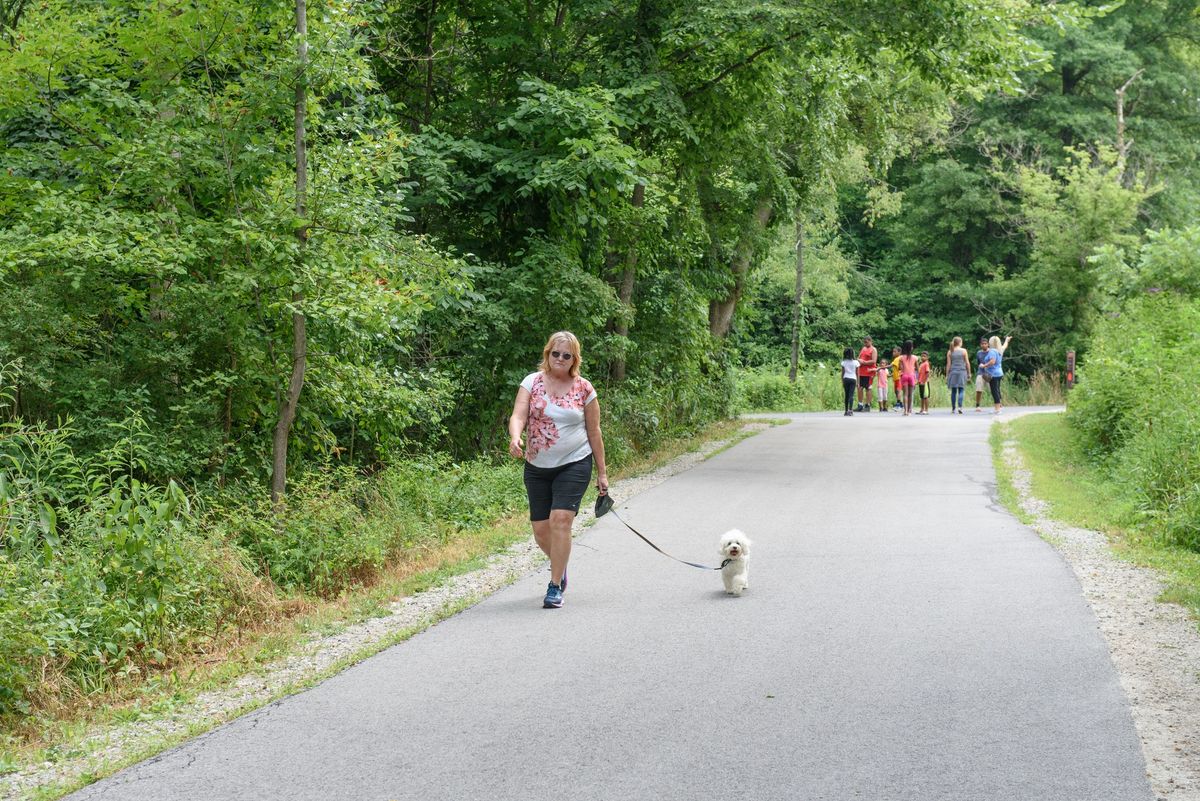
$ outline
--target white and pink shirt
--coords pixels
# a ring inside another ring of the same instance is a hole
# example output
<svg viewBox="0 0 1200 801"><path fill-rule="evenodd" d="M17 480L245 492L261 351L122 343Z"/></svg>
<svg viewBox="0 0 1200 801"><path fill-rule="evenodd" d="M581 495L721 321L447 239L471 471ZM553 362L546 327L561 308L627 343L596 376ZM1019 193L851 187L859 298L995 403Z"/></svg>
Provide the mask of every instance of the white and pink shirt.
<svg viewBox="0 0 1200 801"><path fill-rule="evenodd" d="M527 425L526 461L538 468L554 468L582 459L592 452L587 436L583 407L597 399L597 394L592 384L582 377L576 377L569 391L563 396L550 395L541 371L527 375L520 385L530 393L530 407Z"/></svg>

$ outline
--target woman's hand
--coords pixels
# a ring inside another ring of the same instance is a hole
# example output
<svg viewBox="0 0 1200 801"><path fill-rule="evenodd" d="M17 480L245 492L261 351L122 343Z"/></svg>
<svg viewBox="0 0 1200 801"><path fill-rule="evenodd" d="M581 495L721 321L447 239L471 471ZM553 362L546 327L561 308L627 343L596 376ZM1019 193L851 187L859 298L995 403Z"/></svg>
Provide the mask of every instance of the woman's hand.
<svg viewBox="0 0 1200 801"><path fill-rule="evenodd" d="M526 428L529 415L531 396L530 392L522 386L518 388L512 413L508 422L508 429L510 436L509 454L516 458L522 458L524 454L521 444L521 437Z"/></svg>

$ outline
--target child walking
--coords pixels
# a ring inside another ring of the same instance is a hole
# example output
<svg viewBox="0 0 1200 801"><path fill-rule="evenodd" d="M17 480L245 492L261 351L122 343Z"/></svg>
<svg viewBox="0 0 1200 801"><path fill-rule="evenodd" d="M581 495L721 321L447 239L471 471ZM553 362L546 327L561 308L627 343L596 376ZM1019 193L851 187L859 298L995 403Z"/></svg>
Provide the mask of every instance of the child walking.
<svg viewBox="0 0 1200 801"><path fill-rule="evenodd" d="M858 385L857 372L860 365L860 361L854 358L853 348L844 348L843 357L841 362L844 397L844 416L852 416L853 412L851 408L855 398L855 389Z"/></svg>
<svg viewBox="0 0 1200 801"><path fill-rule="evenodd" d="M928 414L929 408L929 379L931 367L927 351L922 351L920 364L918 370L917 382L921 408L917 414Z"/></svg>
<svg viewBox="0 0 1200 801"><path fill-rule="evenodd" d="M902 381L901 358L902 354L900 348L894 347L892 351L891 370L891 376L893 384L893 394L895 409L903 408L902 397Z"/></svg>
<svg viewBox="0 0 1200 801"><path fill-rule="evenodd" d="M887 404L890 366L887 361L881 361L876 369L876 386L877 400L879 404L879 408L881 412L888 412Z"/></svg>
<svg viewBox="0 0 1200 801"><path fill-rule="evenodd" d="M917 357L913 355L913 343L910 339L903 343L899 359L900 373L900 383L903 399L904 416L910 416L912 412L912 403L915 386L917 382Z"/></svg>

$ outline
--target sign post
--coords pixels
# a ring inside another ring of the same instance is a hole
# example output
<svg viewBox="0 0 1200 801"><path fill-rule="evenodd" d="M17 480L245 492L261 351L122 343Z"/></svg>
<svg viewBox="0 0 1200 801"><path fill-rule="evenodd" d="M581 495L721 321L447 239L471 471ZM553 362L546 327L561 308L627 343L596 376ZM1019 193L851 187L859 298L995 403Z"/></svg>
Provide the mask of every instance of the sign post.
<svg viewBox="0 0 1200 801"><path fill-rule="evenodd" d="M1075 350L1069 350L1066 355L1067 368L1066 377L1066 382L1068 389L1074 386L1075 380Z"/></svg>

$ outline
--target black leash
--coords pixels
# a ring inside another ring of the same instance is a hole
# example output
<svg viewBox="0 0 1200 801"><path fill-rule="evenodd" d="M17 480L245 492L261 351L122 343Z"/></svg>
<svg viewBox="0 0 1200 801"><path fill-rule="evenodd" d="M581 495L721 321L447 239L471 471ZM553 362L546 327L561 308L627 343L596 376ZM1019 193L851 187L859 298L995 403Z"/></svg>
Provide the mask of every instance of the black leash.
<svg viewBox="0 0 1200 801"><path fill-rule="evenodd" d="M614 508L614 502L608 493L597 496L595 508L595 517L599 518L610 511L622 524L655 550L673 560L689 566L704 570L720 570L734 560L726 559L717 567L713 567L683 560L673 556L664 551L621 518Z"/></svg>

